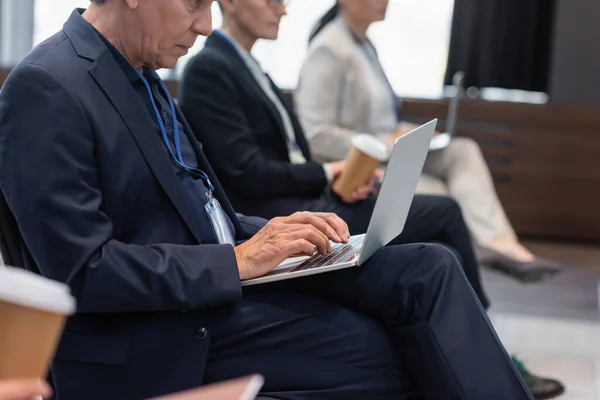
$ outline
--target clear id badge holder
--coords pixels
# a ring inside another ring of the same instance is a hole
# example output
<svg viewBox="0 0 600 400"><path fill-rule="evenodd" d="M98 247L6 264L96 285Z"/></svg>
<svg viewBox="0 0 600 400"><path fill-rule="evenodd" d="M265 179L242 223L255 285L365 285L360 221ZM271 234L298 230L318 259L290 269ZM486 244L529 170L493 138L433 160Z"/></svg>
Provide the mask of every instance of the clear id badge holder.
<svg viewBox="0 0 600 400"><path fill-rule="evenodd" d="M208 194L207 197L208 202L206 203L205 208L208 217L211 223L214 232L219 244L229 244L235 247L235 241L233 233L227 217L220 204L219 201L210 194Z"/></svg>

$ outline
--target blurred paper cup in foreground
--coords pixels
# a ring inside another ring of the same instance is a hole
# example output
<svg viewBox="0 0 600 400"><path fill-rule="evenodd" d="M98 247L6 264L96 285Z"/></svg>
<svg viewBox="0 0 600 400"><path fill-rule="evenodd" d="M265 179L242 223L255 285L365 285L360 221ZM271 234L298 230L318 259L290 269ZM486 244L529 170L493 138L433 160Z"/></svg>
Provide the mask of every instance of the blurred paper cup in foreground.
<svg viewBox="0 0 600 400"><path fill-rule="evenodd" d="M67 317L75 312L75 300L71 295L68 286L42 277L22 269L8 267L0 269L0 379L11 378L45 378L47 374Z"/></svg>

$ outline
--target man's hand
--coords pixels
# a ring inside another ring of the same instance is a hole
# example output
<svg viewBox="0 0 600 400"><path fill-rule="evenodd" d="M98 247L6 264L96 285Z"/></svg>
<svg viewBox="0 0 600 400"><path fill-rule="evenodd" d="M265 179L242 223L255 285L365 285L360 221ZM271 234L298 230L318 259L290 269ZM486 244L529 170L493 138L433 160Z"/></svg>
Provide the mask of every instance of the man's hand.
<svg viewBox="0 0 600 400"><path fill-rule="evenodd" d="M350 236L347 224L334 214L326 213L318 213L300 212L287 217L274 218L252 238L234 249L241 281L262 276L268 273L287 258L296 255L313 255L316 246L317 251L322 254L327 254L332 251L330 240L337 243L347 243Z"/></svg>
<svg viewBox="0 0 600 400"><path fill-rule="evenodd" d="M37 379L10 379L8 380L0 380L0 400L31 400L40 395L43 398L48 398L53 394L48 384Z"/></svg>

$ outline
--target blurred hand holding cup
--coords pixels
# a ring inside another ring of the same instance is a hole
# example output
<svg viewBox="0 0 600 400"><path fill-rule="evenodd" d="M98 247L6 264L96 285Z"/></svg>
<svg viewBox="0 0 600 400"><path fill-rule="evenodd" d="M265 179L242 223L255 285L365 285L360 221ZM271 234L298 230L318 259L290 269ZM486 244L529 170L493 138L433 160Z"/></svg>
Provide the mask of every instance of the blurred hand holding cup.
<svg viewBox="0 0 600 400"><path fill-rule="evenodd" d="M368 134L360 134L353 137L352 142L352 147L346 158L345 166L343 171L333 184L332 188L333 192L340 196L342 200L349 203L353 200L352 195L356 189L370 181L373 177L374 173L381 163L387 161L389 155L385 143L373 136Z"/></svg>

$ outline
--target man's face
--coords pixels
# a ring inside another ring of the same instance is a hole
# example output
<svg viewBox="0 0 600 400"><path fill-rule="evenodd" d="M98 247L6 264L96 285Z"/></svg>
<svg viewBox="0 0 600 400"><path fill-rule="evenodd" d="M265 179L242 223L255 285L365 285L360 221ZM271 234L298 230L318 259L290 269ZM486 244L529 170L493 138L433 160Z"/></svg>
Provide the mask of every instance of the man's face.
<svg viewBox="0 0 600 400"><path fill-rule="evenodd" d="M234 0L232 3L234 4L232 17L237 19L239 25L249 35L254 39L262 39L275 40L278 36L281 19L286 13L285 5L281 2L274 0Z"/></svg>
<svg viewBox="0 0 600 400"><path fill-rule="evenodd" d="M211 6L214 0L138 0L138 6L137 10L139 26L141 52L146 65L152 69L171 68L175 66L179 58L186 54L193 45L199 35L208 36L212 31L212 21Z"/></svg>

